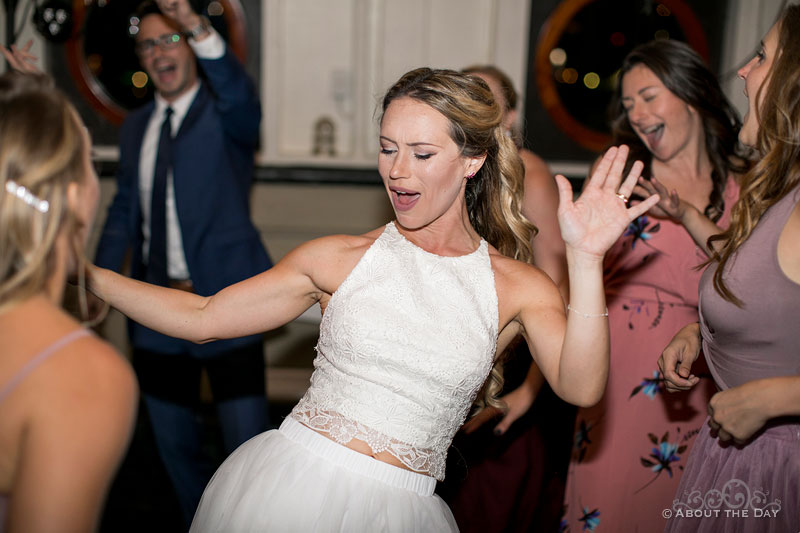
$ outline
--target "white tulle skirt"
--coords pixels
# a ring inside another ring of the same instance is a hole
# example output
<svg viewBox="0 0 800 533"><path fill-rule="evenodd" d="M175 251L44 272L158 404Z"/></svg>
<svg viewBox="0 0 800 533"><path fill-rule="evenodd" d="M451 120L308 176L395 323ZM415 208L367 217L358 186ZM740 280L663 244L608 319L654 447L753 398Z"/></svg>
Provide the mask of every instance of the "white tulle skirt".
<svg viewBox="0 0 800 533"><path fill-rule="evenodd" d="M191 532L375 532L445 532L458 530L452 514L446 504L432 492L436 484L433 478L384 463L340 445L290 418L286 418L279 429L260 434L242 445L221 465L205 490L191 526Z"/></svg>

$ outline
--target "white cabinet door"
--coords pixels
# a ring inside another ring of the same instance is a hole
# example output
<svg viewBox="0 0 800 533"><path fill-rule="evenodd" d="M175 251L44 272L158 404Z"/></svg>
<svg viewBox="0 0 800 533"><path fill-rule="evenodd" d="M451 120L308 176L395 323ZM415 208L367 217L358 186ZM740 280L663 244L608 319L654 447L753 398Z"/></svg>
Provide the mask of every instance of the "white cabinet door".
<svg viewBox="0 0 800 533"><path fill-rule="evenodd" d="M263 142L268 159L300 159L311 157L313 152L315 127L320 119L327 119L336 129L328 134L335 142L336 158L354 158L354 129L353 115L355 82L352 78L358 70L357 45L360 32L358 17L363 3L357 0L270 0L263 11L266 17L263 25L265 42L262 88L262 104L265 112Z"/></svg>
<svg viewBox="0 0 800 533"><path fill-rule="evenodd" d="M403 72L422 66L459 69L475 63L492 63L507 71L523 95L528 39L529 0L265 0L262 25L265 49L262 55L262 103L264 110L259 163L375 167L377 150L376 121L380 96Z"/></svg>

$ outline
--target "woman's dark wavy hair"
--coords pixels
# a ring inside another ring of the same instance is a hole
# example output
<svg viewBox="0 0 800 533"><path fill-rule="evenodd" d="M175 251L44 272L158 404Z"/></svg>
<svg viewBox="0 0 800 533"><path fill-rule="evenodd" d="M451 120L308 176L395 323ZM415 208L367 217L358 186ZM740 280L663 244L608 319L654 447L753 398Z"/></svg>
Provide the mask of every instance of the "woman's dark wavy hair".
<svg viewBox="0 0 800 533"><path fill-rule="evenodd" d="M739 153L738 133L742 125L737 113L722 91L716 77L708 68L702 59L693 49L683 42L671 40L657 40L637 46L624 59L619 74L619 83L610 109L611 115L612 145L627 144L631 149L627 172L634 161L641 160L646 164L642 174L648 180L651 176L652 155L630 125L627 113L622 102L622 77L637 65L644 65L657 76L668 90L694 109L700 116L704 131L706 148L712 167L712 180L713 188L704 214L716 222L724 212L724 191L727 177L731 172L742 173L748 169Z"/></svg>

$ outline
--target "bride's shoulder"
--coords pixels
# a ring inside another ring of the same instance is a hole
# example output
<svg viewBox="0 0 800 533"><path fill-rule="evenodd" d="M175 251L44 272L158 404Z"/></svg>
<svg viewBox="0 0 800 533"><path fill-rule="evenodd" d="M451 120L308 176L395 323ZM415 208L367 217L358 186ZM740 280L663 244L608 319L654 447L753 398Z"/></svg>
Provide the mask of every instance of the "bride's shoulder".
<svg viewBox="0 0 800 533"><path fill-rule="evenodd" d="M362 253L374 243L383 232L384 227L381 227L364 234L359 235L337 234L322 237L309 241L300 247L308 250L316 250L321 252L334 253Z"/></svg>
<svg viewBox="0 0 800 533"><path fill-rule="evenodd" d="M366 252L382 233L384 228L380 228L361 235L349 235L341 234L325 236L306 242L288 254L281 263L286 262L288 267L309 277L317 288L327 295L332 294L355 267Z"/></svg>
<svg viewBox="0 0 800 533"><path fill-rule="evenodd" d="M289 253L285 259L286 263L301 264L329 268L334 265L348 265L353 266L382 233L384 228L382 227L361 235L334 234L317 238L300 245Z"/></svg>
<svg viewBox="0 0 800 533"><path fill-rule="evenodd" d="M549 278L542 270L531 264L511 258L502 254L490 245L489 253L491 264L496 277L499 277L512 279L521 278L527 281L539 279L543 276L548 279Z"/></svg>
<svg viewBox="0 0 800 533"><path fill-rule="evenodd" d="M492 248L490 252L490 258L495 278L495 283L499 297L520 297L524 298L532 293L536 293L540 295L550 293L557 294L558 290L551 278L543 271L535 266L503 255Z"/></svg>

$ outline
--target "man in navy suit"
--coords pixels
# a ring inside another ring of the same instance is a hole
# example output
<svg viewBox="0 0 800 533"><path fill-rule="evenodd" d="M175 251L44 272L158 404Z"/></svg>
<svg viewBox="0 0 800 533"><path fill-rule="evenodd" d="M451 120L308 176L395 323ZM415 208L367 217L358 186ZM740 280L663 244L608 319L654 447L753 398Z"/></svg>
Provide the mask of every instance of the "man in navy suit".
<svg viewBox="0 0 800 533"><path fill-rule="evenodd" d="M117 191L100 238L96 262L99 266L120 270L129 251L132 278L207 295L268 269L272 264L249 217L249 196L261 114L259 98L249 77L219 35L190 6L187 0L159 0L140 5L136 48L140 61L156 88L154 101L129 114L122 127ZM172 481L188 526L202 493L216 466L202 453L198 412L202 368L206 370L223 432L227 452L268 427L262 337L256 336L196 345L157 333L130 321L129 332L133 348L133 360L161 458Z"/></svg>

